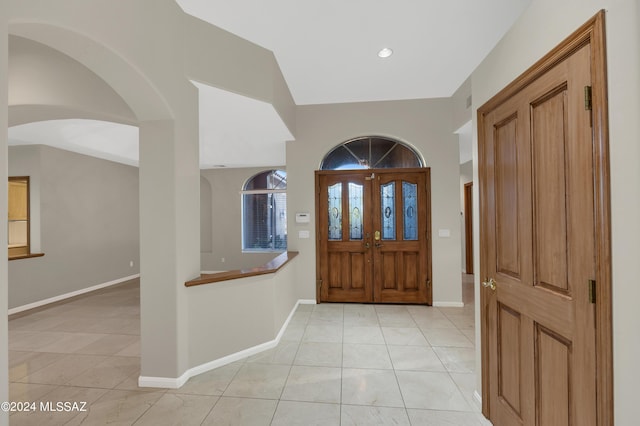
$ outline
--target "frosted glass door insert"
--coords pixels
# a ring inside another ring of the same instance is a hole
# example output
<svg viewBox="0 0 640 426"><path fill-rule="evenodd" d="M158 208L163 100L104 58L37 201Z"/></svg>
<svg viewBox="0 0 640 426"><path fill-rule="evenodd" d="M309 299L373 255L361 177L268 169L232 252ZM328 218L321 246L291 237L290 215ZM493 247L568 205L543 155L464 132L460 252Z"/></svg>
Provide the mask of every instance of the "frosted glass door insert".
<svg viewBox="0 0 640 426"><path fill-rule="evenodd" d="M396 240L395 201L395 182L390 182L380 186L382 230L382 240Z"/></svg>
<svg viewBox="0 0 640 426"><path fill-rule="evenodd" d="M363 184L349 183L348 186L350 221L349 227L351 240L363 240L363 216L364 212L363 205Z"/></svg>
<svg viewBox="0 0 640 426"><path fill-rule="evenodd" d="M337 183L328 187L328 234L329 240L342 240L342 183Z"/></svg>
<svg viewBox="0 0 640 426"><path fill-rule="evenodd" d="M403 240L417 240L418 233L417 202L417 186L418 185L403 181L402 186L403 208L404 221L403 225Z"/></svg>

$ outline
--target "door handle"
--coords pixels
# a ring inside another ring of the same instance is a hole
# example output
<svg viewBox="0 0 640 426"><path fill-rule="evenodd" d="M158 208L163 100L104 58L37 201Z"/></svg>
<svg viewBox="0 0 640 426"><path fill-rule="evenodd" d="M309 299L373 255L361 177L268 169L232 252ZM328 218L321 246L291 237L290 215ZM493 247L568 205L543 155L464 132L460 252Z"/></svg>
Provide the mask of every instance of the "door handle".
<svg viewBox="0 0 640 426"><path fill-rule="evenodd" d="M378 248L382 247L382 244L380 242L376 242L375 245L376 248Z"/></svg>
<svg viewBox="0 0 640 426"><path fill-rule="evenodd" d="M365 249L370 249L370 244L371 243L367 242L365 244Z"/></svg>
<svg viewBox="0 0 640 426"><path fill-rule="evenodd" d="M483 281L482 283L483 287L491 289L493 291L495 291L497 287L497 282L492 278L491 278L487 281Z"/></svg>

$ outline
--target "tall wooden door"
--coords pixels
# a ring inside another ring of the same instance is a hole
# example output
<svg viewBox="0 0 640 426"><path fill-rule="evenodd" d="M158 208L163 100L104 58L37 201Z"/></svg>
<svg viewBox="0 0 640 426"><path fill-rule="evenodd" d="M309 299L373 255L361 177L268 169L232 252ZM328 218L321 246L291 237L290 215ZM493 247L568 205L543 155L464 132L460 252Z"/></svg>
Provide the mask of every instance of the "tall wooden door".
<svg viewBox="0 0 640 426"><path fill-rule="evenodd" d="M514 93L479 110L479 163L481 170L481 276L483 280L482 309L485 414L497 425L583 426L596 425L596 334L595 307L589 294L596 276L596 230L594 218L594 143L589 106L585 107L585 97L592 85L591 73L592 53L589 43L576 44L572 49L567 48L564 57Z"/></svg>
<svg viewBox="0 0 640 426"><path fill-rule="evenodd" d="M464 184L464 225L465 247L465 272L468 274L473 274L473 209L473 183L472 182Z"/></svg>
<svg viewBox="0 0 640 426"><path fill-rule="evenodd" d="M379 170L340 172L316 172L317 195L317 248L318 301L327 302L431 303L429 224L429 169L402 169L401 171Z"/></svg>

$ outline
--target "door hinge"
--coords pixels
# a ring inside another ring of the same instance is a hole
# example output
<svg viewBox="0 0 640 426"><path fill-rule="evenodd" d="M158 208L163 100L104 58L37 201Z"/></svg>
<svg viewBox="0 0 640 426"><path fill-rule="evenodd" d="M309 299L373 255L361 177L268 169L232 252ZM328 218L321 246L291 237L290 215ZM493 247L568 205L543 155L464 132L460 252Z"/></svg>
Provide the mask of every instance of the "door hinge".
<svg viewBox="0 0 640 426"><path fill-rule="evenodd" d="M316 282L316 284L318 288L322 288L323 279L322 281L322 279L318 279Z"/></svg>
<svg viewBox="0 0 640 426"><path fill-rule="evenodd" d="M595 304L596 302L596 281L594 280L589 280L589 299L590 303Z"/></svg>
<svg viewBox="0 0 640 426"><path fill-rule="evenodd" d="M592 109L592 87L590 86L584 86L584 102L585 110L591 111Z"/></svg>

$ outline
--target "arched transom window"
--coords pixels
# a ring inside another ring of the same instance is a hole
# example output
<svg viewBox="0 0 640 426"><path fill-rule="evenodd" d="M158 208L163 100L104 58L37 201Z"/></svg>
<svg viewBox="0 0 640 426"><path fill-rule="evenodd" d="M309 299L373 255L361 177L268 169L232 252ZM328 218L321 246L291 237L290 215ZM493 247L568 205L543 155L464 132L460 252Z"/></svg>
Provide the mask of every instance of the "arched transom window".
<svg viewBox="0 0 640 426"><path fill-rule="evenodd" d="M416 168L423 167L422 161L419 155L410 147L398 141L386 138L378 137L364 137L348 141L336 147L327 154L323 160L320 167L321 170L351 170L375 168Z"/></svg>
<svg viewBox="0 0 640 426"><path fill-rule="evenodd" d="M286 172L281 170L269 170L257 174L250 178L245 184L242 191L243 212L242 245L243 251L284 251L287 247L286 185Z"/></svg>

